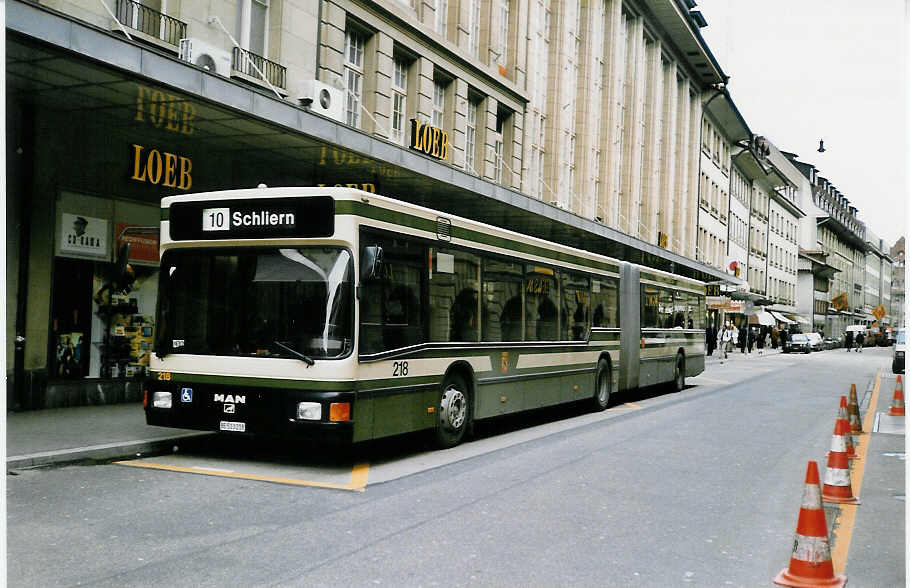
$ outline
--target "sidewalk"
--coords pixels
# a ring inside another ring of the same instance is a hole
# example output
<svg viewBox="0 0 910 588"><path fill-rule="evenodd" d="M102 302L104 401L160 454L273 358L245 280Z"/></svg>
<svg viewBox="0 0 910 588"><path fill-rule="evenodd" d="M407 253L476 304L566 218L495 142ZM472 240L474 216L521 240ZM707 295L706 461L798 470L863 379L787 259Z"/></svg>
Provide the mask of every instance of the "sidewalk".
<svg viewBox="0 0 910 588"><path fill-rule="evenodd" d="M715 349L712 356L706 356L706 366L723 363L728 363L732 361L738 361L758 359L769 356L781 354L781 348L773 349L770 346L763 349L760 355L758 349L754 347L752 353L741 353L738 347L728 354L728 359L724 360L722 351Z"/></svg>
<svg viewBox="0 0 910 588"><path fill-rule="evenodd" d="M118 404L16 412L7 412L6 417L6 434L7 470L42 466L90 459L97 460L115 459L131 455L168 450L179 440L211 434L207 432L181 430L146 425L142 403Z"/></svg>

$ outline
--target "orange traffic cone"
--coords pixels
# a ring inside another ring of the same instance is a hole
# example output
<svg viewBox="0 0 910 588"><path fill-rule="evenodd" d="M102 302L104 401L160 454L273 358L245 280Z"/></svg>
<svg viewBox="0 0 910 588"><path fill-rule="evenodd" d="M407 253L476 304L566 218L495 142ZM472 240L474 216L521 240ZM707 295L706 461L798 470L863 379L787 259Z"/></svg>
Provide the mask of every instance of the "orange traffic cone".
<svg viewBox="0 0 910 588"><path fill-rule="evenodd" d="M853 495L850 476L849 463L844 435L845 420L837 419L832 437L822 494L823 501L828 502L854 504L860 504L859 500Z"/></svg>
<svg viewBox="0 0 910 588"><path fill-rule="evenodd" d="M845 575L835 576L831 556L826 519L819 492L819 476L817 462L809 460L807 469L803 494L789 567L781 571L773 580L775 584L794 587L844 586L847 579Z"/></svg>
<svg viewBox="0 0 910 588"><path fill-rule="evenodd" d="M847 401L845 396L841 396L840 401L840 405L835 430L837 429L837 423L841 423L841 430L844 436L847 456L851 460L860 458L856 452L856 442L852 434L850 424L847 415Z"/></svg>
<svg viewBox="0 0 910 588"><path fill-rule="evenodd" d="M891 407L888 414L891 416L905 416L905 409L901 375L897 375L897 383L895 388Z"/></svg>
<svg viewBox="0 0 910 588"><path fill-rule="evenodd" d="M848 415L851 429L851 433L863 433L859 411L858 402L855 384L851 384L850 396L848 406Z"/></svg>

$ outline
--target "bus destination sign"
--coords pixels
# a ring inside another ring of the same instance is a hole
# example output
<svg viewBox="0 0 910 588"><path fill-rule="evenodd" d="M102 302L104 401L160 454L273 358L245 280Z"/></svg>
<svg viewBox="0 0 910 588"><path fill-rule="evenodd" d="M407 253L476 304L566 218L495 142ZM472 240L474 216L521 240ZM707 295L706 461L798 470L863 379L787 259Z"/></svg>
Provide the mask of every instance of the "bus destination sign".
<svg viewBox="0 0 910 588"><path fill-rule="evenodd" d="M296 218L294 212L275 212L268 209L263 209L258 211L244 212L236 210L232 212L229 207L217 208L202 209L202 231L226 231L246 227L279 227L296 228Z"/></svg>
<svg viewBox="0 0 910 588"><path fill-rule="evenodd" d="M334 200L330 197L313 197L309 198L286 198L267 200L241 200L175 203L171 205L168 217L170 225L170 235L173 240L193 240L291 237L331 237L334 232Z"/></svg>

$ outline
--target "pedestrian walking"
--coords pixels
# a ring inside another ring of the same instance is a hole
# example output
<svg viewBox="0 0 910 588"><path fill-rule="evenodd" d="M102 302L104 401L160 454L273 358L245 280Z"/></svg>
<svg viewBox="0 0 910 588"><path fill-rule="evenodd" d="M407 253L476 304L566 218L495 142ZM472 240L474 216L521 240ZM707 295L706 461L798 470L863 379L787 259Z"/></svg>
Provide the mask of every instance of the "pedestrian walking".
<svg viewBox="0 0 910 588"><path fill-rule="evenodd" d="M716 329L712 323L706 327L706 341L707 355L712 357L717 341L717 336Z"/></svg>
<svg viewBox="0 0 910 588"><path fill-rule="evenodd" d="M766 334L764 330L760 330L758 334L757 342L756 343L759 355L762 355L765 344L765 340Z"/></svg>
<svg viewBox="0 0 910 588"><path fill-rule="evenodd" d="M848 352L850 352L853 346L854 337L853 335L853 331L847 329L845 336L845 346Z"/></svg>
<svg viewBox="0 0 910 588"><path fill-rule="evenodd" d="M720 344L722 348L724 360L728 358L728 354L731 349L732 345L733 337L733 331L730 327L729 321L724 326L722 331L720 335Z"/></svg>
<svg viewBox="0 0 910 588"><path fill-rule="evenodd" d="M750 327L747 334L747 343L748 353L751 354L755 340L756 336L754 330L754 328Z"/></svg>
<svg viewBox="0 0 910 588"><path fill-rule="evenodd" d="M748 326L744 324L744 328L738 330L737 337L737 344L740 349L741 353L746 353L746 343Z"/></svg>
<svg viewBox="0 0 910 588"><path fill-rule="evenodd" d="M862 331L858 331L856 335L856 342L857 352L862 353L865 336Z"/></svg>

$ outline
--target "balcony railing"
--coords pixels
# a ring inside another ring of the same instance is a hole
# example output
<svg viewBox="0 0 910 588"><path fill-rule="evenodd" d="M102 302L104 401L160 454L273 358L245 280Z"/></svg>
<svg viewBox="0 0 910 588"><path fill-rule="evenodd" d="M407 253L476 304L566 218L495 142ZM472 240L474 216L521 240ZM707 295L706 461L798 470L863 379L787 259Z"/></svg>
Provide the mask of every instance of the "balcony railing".
<svg viewBox="0 0 910 588"><path fill-rule="evenodd" d="M125 26L179 48L179 40L186 37L187 24L181 21L132 0L117 0L115 6L115 14L118 21Z"/></svg>
<svg viewBox="0 0 910 588"><path fill-rule="evenodd" d="M286 89L286 68L281 65L256 54L238 47L234 47L232 59L232 69L252 78L257 79L262 79L261 72L269 83L277 88Z"/></svg>

